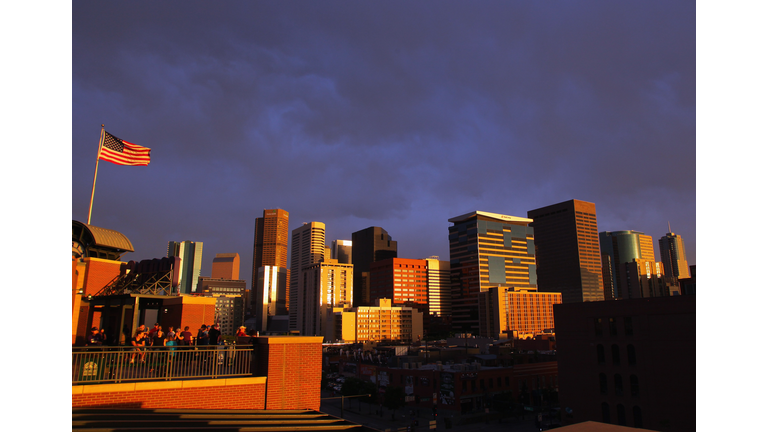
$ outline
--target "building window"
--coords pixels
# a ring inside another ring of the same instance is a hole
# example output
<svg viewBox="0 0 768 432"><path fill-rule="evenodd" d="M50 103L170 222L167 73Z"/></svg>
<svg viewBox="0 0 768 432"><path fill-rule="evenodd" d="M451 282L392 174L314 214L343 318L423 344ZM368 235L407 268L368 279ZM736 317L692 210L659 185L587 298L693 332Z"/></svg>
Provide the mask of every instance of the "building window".
<svg viewBox="0 0 768 432"><path fill-rule="evenodd" d="M627 352L628 364L632 366L636 365L636 354L634 346L632 344L628 344L630 345L627 345Z"/></svg>
<svg viewBox="0 0 768 432"><path fill-rule="evenodd" d="M609 318L609 332L610 336L617 336L616 320L615 318Z"/></svg>
<svg viewBox="0 0 768 432"><path fill-rule="evenodd" d="M635 397L639 395L639 381L637 376L635 375L630 375L630 388L631 396Z"/></svg>
<svg viewBox="0 0 768 432"><path fill-rule="evenodd" d="M633 327L632 318L633 317L629 316L628 317L624 317L624 331L626 336L632 336L633 334Z"/></svg>
<svg viewBox="0 0 768 432"><path fill-rule="evenodd" d="M600 373L599 375L599 379L600 393L603 394L607 394L607 377L604 373Z"/></svg>
<svg viewBox="0 0 768 432"><path fill-rule="evenodd" d="M619 425L626 426L625 410L623 404L618 404L617 407L617 424Z"/></svg>
<svg viewBox="0 0 768 432"><path fill-rule="evenodd" d="M610 415L610 408L607 402L603 402L601 406L602 408L602 422L607 424L611 424Z"/></svg>
<svg viewBox="0 0 768 432"><path fill-rule="evenodd" d="M612 357L613 365L617 366L620 365L620 351L618 345L614 344L613 344L611 348L612 350Z"/></svg>
<svg viewBox="0 0 768 432"><path fill-rule="evenodd" d="M601 365L605 364L605 352L604 348L602 344L598 344L597 347L597 360L599 365Z"/></svg>
<svg viewBox="0 0 768 432"><path fill-rule="evenodd" d="M614 384L615 392L616 396L623 396L623 383L622 378L620 374L615 374L614 377Z"/></svg>
<svg viewBox="0 0 768 432"><path fill-rule="evenodd" d="M642 415L640 407L634 405L633 409L633 413L634 427L637 428L641 428L643 427L642 420Z"/></svg>
<svg viewBox="0 0 768 432"><path fill-rule="evenodd" d="M602 336L603 332L602 325L602 319L600 318L595 318L594 321L595 332L595 336Z"/></svg>

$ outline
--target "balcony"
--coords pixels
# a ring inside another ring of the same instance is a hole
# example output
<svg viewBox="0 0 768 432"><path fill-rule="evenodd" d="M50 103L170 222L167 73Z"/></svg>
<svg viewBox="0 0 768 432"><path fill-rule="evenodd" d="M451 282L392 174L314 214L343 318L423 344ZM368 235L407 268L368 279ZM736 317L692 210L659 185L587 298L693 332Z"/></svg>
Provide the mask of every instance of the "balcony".
<svg viewBox="0 0 768 432"><path fill-rule="evenodd" d="M226 345L222 346L200 346L144 347L140 348L123 346L72 347L72 385L118 383L145 381L161 381L253 376L254 348L250 345Z"/></svg>

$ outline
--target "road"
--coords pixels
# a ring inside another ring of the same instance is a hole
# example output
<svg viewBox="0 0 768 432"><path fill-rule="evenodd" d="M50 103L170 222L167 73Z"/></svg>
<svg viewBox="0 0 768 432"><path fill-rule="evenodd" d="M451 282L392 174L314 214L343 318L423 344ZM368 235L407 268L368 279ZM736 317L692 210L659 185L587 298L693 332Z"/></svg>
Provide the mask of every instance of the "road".
<svg viewBox="0 0 768 432"><path fill-rule="evenodd" d="M389 430L393 432L405 429L411 422L413 418L417 418L420 424L414 430L428 432L431 418L431 409L421 409L414 413L414 417L409 416L411 409L407 407L398 410L393 421L390 409L383 408L383 413L377 414L378 406L366 404L355 399L351 400L346 399L343 414L343 419L380 431ZM478 418L476 422L465 424L458 424L465 422L467 418L461 418L455 413L441 410L438 414L436 431L467 432L538 432L533 414L528 414L525 419L505 418L500 423L498 419L486 422L482 418ZM320 411L333 416L342 417L341 399L322 399ZM331 394L323 390L322 398L332 398ZM447 427L447 422L451 422L451 428Z"/></svg>

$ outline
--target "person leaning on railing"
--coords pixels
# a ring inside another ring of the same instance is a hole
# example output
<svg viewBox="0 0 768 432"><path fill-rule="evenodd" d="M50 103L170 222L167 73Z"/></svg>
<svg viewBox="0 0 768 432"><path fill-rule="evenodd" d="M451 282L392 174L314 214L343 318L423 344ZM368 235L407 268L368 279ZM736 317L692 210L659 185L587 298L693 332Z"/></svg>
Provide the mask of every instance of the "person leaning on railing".
<svg viewBox="0 0 768 432"><path fill-rule="evenodd" d="M131 342L132 346L134 347L133 352L131 355L130 363L134 363L134 360L137 353L140 355L140 362L143 363L145 362L145 357L146 353L144 348L147 344L147 340L146 331L138 330L136 334L133 338Z"/></svg>
<svg viewBox="0 0 768 432"><path fill-rule="evenodd" d="M103 345L103 341L104 341L103 337L96 326L91 328L91 333L88 337L86 342L86 346L98 346Z"/></svg>

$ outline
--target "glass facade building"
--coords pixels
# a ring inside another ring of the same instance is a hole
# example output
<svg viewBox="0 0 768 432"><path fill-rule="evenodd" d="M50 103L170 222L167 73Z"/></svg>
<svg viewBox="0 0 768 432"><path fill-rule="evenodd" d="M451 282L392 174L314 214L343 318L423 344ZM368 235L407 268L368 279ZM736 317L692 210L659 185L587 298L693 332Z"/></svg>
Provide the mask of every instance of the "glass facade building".
<svg viewBox="0 0 768 432"><path fill-rule="evenodd" d="M537 282L534 237L534 229L528 225L532 219L479 211L448 219L454 225L449 227L451 285L452 291L452 328L457 332L479 334L479 320L478 293L487 291L492 287L506 288L515 287L523 287L536 288Z"/></svg>
<svg viewBox="0 0 768 432"><path fill-rule="evenodd" d="M179 294L189 294L197 292L198 279L200 276L201 270L203 242L196 242L188 241L178 242L170 241L168 244L167 254L168 258L177 257L181 258L181 263L179 289Z"/></svg>
<svg viewBox="0 0 768 432"><path fill-rule="evenodd" d="M673 275L678 278L689 278L690 274L685 251L684 243L682 237L670 232L658 240L661 259L667 274Z"/></svg>
<svg viewBox="0 0 768 432"><path fill-rule="evenodd" d="M652 237L638 231L626 230L625 231L603 232L599 233L600 249L602 264L605 299L622 298L621 293L628 291L628 283L626 277L622 277L622 266L627 263L631 263L635 260L655 261L655 256Z"/></svg>

